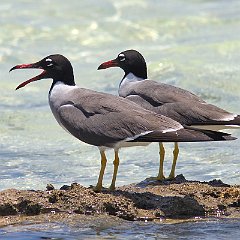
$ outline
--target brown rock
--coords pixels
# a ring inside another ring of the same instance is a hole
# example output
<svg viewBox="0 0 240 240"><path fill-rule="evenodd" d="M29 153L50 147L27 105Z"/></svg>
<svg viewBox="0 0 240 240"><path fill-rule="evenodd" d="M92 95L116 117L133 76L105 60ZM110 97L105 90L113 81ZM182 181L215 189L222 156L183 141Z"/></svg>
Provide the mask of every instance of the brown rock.
<svg viewBox="0 0 240 240"><path fill-rule="evenodd" d="M63 187L59 190L52 188L45 191L31 191L11 189L5 190L0 192L0 216L12 216L10 221L14 222L20 216L35 216L39 215L38 219L45 218L44 215L48 213L56 214L61 212L61 218L66 217L73 216L77 214L84 215L95 215L102 216L107 215L128 220L151 221L157 219L188 219L194 217L214 215L220 216L239 216L240 196L240 186L230 186L219 181L204 182L188 181L182 175L171 181L144 181L136 185L132 184L127 186L120 187L115 191L111 192L107 190L103 190L100 194L95 192L90 188L86 188L76 183ZM0 218L0 223L4 221L4 217Z"/></svg>

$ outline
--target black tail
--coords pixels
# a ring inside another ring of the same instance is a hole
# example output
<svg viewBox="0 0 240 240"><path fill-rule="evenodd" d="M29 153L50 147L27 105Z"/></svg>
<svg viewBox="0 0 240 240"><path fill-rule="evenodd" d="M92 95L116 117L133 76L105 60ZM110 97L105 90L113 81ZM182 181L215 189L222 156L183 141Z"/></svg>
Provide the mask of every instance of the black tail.
<svg viewBox="0 0 240 240"><path fill-rule="evenodd" d="M189 126L185 126L184 129L191 130L192 130L203 133L204 134L210 138L213 140L211 141L221 141L230 140L234 140L238 139L236 137L232 137L231 134L223 132L214 131L210 130L199 129L197 128L193 128Z"/></svg>
<svg viewBox="0 0 240 240"><path fill-rule="evenodd" d="M132 141L135 142L192 142L213 141L221 141L234 140L238 138L236 138L231 136L231 134L226 133L207 130L195 129L191 129L191 127L188 127L175 131L164 132L156 131L137 138Z"/></svg>

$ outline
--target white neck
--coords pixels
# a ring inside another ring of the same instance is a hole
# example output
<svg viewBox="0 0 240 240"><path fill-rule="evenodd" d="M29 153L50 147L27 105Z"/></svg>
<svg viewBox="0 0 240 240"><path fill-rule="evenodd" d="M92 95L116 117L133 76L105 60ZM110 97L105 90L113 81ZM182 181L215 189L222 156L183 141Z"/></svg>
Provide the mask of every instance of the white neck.
<svg viewBox="0 0 240 240"><path fill-rule="evenodd" d="M71 91L76 88L78 87L76 86L71 86L67 85L60 81L59 81L54 84L49 93L49 104L53 112L60 107L63 102L66 102L67 98L67 96L69 93Z"/></svg>
<svg viewBox="0 0 240 240"><path fill-rule="evenodd" d="M125 93L124 89L128 86L135 83L146 79L140 78L136 76L132 73L130 73L126 75L122 80L119 85L119 96L122 96L123 94L123 90Z"/></svg>
<svg viewBox="0 0 240 240"><path fill-rule="evenodd" d="M61 81L57 81L53 86L50 91L48 96L49 100L49 104L53 114L59 124L67 131L60 121L58 110L62 105L66 105L69 97L67 96L72 93L70 92L74 89L79 87L75 86L70 86L65 84Z"/></svg>
<svg viewBox="0 0 240 240"><path fill-rule="evenodd" d="M125 83L128 82L133 82L145 80L142 78L140 78L136 76L132 73L128 73L130 74L127 74L123 80L121 81L120 85Z"/></svg>

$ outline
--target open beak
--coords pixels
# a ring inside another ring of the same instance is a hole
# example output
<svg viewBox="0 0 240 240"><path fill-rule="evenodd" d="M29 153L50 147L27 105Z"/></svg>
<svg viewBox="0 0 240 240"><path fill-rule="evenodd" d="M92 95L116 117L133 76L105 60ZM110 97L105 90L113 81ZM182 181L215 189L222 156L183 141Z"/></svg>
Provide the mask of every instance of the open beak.
<svg viewBox="0 0 240 240"><path fill-rule="evenodd" d="M99 66L97 70L104 69L112 67L119 67L119 65L117 59L113 59L115 60L111 60L103 63Z"/></svg>
<svg viewBox="0 0 240 240"><path fill-rule="evenodd" d="M47 78L47 71L43 70L43 72L36 76L22 83L16 87L16 91L17 90L34 81L40 80L46 78ZM26 69L30 68L41 69L43 68L37 63L34 63L30 64L23 64L17 65L10 69L9 72L10 72L16 69Z"/></svg>

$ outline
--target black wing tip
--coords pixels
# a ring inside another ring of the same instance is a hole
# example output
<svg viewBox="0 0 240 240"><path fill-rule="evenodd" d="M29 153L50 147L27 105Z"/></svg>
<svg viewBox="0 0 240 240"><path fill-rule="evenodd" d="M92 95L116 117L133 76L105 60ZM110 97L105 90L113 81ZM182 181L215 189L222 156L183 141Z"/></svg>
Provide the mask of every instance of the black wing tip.
<svg viewBox="0 0 240 240"><path fill-rule="evenodd" d="M240 115L238 115L234 118L233 122L234 121L236 125L240 125Z"/></svg>
<svg viewBox="0 0 240 240"><path fill-rule="evenodd" d="M162 131L153 132L137 138L131 141L136 142L196 142L215 141L226 141L235 140L238 138L231 136L233 135L223 132L218 132L209 130L193 129L181 129L176 131L168 132L163 133Z"/></svg>
<svg viewBox="0 0 240 240"><path fill-rule="evenodd" d="M237 140L238 138L237 137L229 136L224 139L226 140Z"/></svg>
<svg viewBox="0 0 240 240"><path fill-rule="evenodd" d="M199 141L223 141L236 140L237 138L232 136L231 134L225 132L221 132L209 130L195 129L183 129L189 132L191 134L196 137L196 142Z"/></svg>

